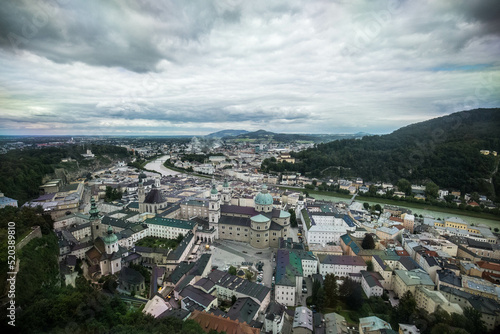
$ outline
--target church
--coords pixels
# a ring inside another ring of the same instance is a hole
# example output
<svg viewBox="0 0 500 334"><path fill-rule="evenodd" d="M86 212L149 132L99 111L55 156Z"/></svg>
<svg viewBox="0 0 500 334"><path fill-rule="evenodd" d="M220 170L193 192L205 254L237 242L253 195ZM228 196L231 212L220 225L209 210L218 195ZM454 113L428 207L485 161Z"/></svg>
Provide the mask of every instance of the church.
<svg viewBox="0 0 500 334"><path fill-rule="evenodd" d="M91 231L94 244L85 254L85 256L90 265L89 272L100 272L100 275L105 276L109 274L115 274L121 271L122 267L122 259L128 255L128 250L118 244L118 238L114 232L110 224L105 233L99 229L106 225L101 224L101 218L94 199L92 196L91 201L91 210L89 211L91 223Z"/></svg>
<svg viewBox="0 0 500 334"><path fill-rule="evenodd" d="M145 191L143 181L142 179L139 180L138 193L138 197L139 213L154 213L158 214L163 212L167 208L168 202L166 198L162 193L160 187L160 179L157 178L152 189L151 189L147 195L145 195Z"/></svg>
<svg viewBox="0 0 500 334"><path fill-rule="evenodd" d="M273 208L273 199L265 184L261 187L260 192L254 197L254 207L247 207L234 205L230 205L231 199L231 190L226 179L223 186L221 195L214 184L210 192L209 207L209 225L217 230L217 238L222 239L240 241L248 243L253 247L258 248L278 247L279 239L281 237L285 239L290 235L290 213L282 210Z"/></svg>

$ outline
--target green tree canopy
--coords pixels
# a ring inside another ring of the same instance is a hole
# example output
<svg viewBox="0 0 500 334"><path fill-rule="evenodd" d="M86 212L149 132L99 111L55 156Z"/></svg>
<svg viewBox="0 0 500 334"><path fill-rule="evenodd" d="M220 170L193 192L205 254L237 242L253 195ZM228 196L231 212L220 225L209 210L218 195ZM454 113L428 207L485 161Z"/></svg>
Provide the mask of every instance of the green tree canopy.
<svg viewBox="0 0 500 334"><path fill-rule="evenodd" d="M362 242L362 245L361 245L363 249L375 249L375 242L373 236L370 234L366 234Z"/></svg>
<svg viewBox="0 0 500 334"><path fill-rule="evenodd" d="M411 182L406 179L402 178L398 180L397 185L398 190L403 192L407 195L410 195L411 193Z"/></svg>
<svg viewBox="0 0 500 334"><path fill-rule="evenodd" d="M325 306L327 307L334 308L337 306L339 297L337 278L334 274L330 273L325 276L324 284L325 296Z"/></svg>
<svg viewBox="0 0 500 334"><path fill-rule="evenodd" d="M237 270L234 266L230 266L228 270L228 273L231 275L235 276L237 274Z"/></svg>
<svg viewBox="0 0 500 334"><path fill-rule="evenodd" d="M438 194L439 188L434 182L430 181L431 182L426 183L425 188L425 193L428 198L437 198Z"/></svg>

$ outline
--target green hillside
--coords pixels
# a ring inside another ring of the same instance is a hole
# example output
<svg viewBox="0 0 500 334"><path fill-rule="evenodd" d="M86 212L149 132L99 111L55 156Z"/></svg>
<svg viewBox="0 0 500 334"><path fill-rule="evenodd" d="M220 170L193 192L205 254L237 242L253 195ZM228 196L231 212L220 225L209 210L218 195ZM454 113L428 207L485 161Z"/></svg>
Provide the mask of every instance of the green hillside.
<svg viewBox="0 0 500 334"><path fill-rule="evenodd" d="M264 171L296 171L314 177L324 178L333 177L361 177L366 181L385 181L396 182L401 178L405 178L414 183L423 183L431 181L444 188L450 188L468 192L474 191L491 196L500 193L500 178L498 173L494 173L498 165L498 157L481 155L480 150L500 151L500 109L480 109L460 112L404 127L388 135L366 136L359 140L349 139L320 144L308 150L291 154L300 161L296 164L278 163L266 159L261 166Z"/></svg>

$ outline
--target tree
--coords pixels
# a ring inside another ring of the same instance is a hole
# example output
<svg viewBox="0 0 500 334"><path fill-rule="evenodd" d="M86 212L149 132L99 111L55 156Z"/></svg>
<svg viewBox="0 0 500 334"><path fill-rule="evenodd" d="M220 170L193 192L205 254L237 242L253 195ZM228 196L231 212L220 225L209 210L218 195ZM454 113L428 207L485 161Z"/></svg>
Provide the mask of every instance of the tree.
<svg viewBox="0 0 500 334"><path fill-rule="evenodd" d="M372 261L370 260L366 262L367 266L367 271L372 272L374 271L374 266Z"/></svg>
<svg viewBox="0 0 500 334"><path fill-rule="evenodd" d="M498 233L500 231L498 227L495 227L494 230L494 232Z"/></svg>
<svg viewBox="0 0 500 334"><path fill-rule="evenodd" d="M339 296L343 299L344 299L350 295L353 291L356 283L351 279L348 276L339 287Z"/></svg>
<svg viewBox="0 0 500 334"><path fill-rule="evenodd" d="M313 301L316 306L318 311L321 312L324 310L325 303L326 299L325 291L323 287L320 286L320 287L317 292L316 299L314 300Z"/></svg>
<svg viewBox="0 0 500 334"><path fill-rule="evenodd" d="M290 214L290 223L291 227L296 227L298 226L295 212L293 209L289 209L288 211Z"/></svg>
<svg viewBox="0 0 500 334"><path fill-rule="evenodd" d="M107 202L111 202L122 198L122 192L118 191L118 190L113 188L109 186L106 187L105 197L105 201Z"/></svg>
<svg viewBox="0 0 500 334"><path fill-rule="evenodd" d="M382 206L381 208L380 204L376 204L374 207L375 211L382 212Z"/></svg>
<svg viewBox="0 0 500 334"><path fill-rule="evenodd" d="M228 270L228 273L231 275L236 276L237 270L234 266L230 266Z"/></svg>
<svg viewBox="0 0 500 334"><path fill-rule="evenodd" d="M237 299L238 298L234 295L232 295L231 300L231 305L234 305L236 303Z"/></svg>
<svg viewBox="0 0 500 334"><path fill-rule="evenodd" d="M393 309L392 317L393 323L408 323L412 315L416 309L416 301L413 295L410 291L406 291L400 299L397 307Z"/></svg>
<svg viewBox="0 0 500 334"><path fill-rule="evenodd" d="M335 275L330 273L325 276L324 284L325 298L325 306L328 307L335 308L337 305L339 296L337 279Z"/></svg>
<svg viewBox="0 0 500 334"><path fill-rule="evenodd" d="M175 240L179 243L183 240L184 236L180 233L179 233Z"/></svg>
<svg viewBox="0 0 500 334"><path fill-rule="evenodd" d="M362 242L362 245L361 245L363 249L375 249L375 242L371 234L366 234Z"/></svg>
<svg viewBox="0 0 500 334"><path fill-rule="evenodd" d="M474 308L470 307L465 307L463 311L464 316L467 320L465 328L469 333L474 334L484 333L488 330L487 329L482 319L482 315L481 312Z"/></svg>
<svg viewBox="0 0 500 334"><path fill-rule="evenodd" d="M425 188L425 195L429 198L437 198L438 194L439 188L434 182L430 181L431 182L426 183Z"/></svg>
<svg viewBox="0 0 500 334"><path fill-rule="evenodd" d="M369 203L365 202L364 201L363 206L365 210L369 210L370 206Z"/></svg>
<svg viewBox="0 0 500 334"><path fill-rule="evenodd" d="M353 310L356 310L360 309L363 304L363 291L361 285L357 283L356 282L352 292L345 301L348 306Z"/></svg>
<svg viewBox="0 0 500 334"><path fill-rule="evenodd" d="M410 195L411 193L411 183L406 179L403 178L398 180L397 185L398 190L405 193L406 195Z"/></svg>

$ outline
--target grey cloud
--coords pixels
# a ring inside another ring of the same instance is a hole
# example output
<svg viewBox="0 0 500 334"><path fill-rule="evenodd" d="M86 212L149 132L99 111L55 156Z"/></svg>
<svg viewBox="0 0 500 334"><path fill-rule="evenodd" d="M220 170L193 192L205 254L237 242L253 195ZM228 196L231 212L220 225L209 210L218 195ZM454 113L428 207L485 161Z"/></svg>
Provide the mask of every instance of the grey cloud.
<svg viewBox="0 0 500 334"><path fill-rule="evenodd" d="M175 62L184 60L176 54L184 41L198 41L211 31L215 23L220 17L213 5L205 1L160 2L146 1L139 2L131 1L123 2L115 1L105 2L93 1L63 3L59 5L54 1L28 2L23 3L12 1L4 3L0 10L0 47L7 50L26 49L59 63L80 62L92 65L122 67L135 72L156 71L156 64L163 59ZM239 13L236 7L230 11L224 11L222 20L237 21ZM159 44L167 39L175 42L166 49L160 49Z"/></svg>

